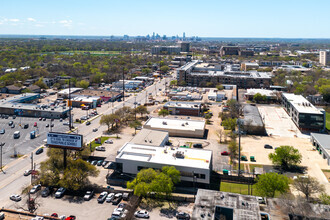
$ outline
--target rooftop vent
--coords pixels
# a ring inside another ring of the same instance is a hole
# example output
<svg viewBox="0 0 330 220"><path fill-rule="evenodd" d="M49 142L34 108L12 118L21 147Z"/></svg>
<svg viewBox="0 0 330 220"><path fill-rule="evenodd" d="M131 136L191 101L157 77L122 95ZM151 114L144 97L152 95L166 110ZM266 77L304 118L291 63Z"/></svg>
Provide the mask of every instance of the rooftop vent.
<svg viewBox="0 0 330 220"><path fill-rule="evenodd" d="M180 151L178 151L175 153L175 157L178 158L184 158L184 152Z"/></svg>
<svg viewBox="0 0 330 220"><path fill-rule="evenodd" d="M163 125L167 125L167 122L165 121L162 122Z"/></svg>
<svg viewBox="0 0 330 220"><path fill-rule="evenodd" d="M185 126L184 122L183 124L182 122L182 126Z"/></svg>

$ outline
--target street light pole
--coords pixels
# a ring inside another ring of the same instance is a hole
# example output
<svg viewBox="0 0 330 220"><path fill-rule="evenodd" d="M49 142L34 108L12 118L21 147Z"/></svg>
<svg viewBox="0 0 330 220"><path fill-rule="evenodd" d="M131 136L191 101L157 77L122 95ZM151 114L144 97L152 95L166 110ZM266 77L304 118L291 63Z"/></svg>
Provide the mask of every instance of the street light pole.
<svg viewBox="0 0 330 220"><path fill-rule="evenodd" d="M240 169L241 159L241 132L240 128L241 120L239 119L237 119L238 129L239 136L239 140L238 147L239 147L238 152L239 150L238 154L239 156L238 160L239 162L238 169L238 175L239 177L241 173Z"/></svg>

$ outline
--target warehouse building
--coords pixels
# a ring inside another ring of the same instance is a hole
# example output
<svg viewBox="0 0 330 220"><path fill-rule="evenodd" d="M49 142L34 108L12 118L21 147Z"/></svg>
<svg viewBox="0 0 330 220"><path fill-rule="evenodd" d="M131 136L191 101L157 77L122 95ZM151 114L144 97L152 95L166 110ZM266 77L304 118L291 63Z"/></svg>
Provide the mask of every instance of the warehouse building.
<svg viewBox="0 0 330 220"><path fill-rule="evenodd" d="M154 146L158 146L163 147L169 140L169 133L165 131L161 131L148 129L143 128L141 131L136 134L130 142L130 143L146 145Z"/></svg>
<svg viewBox="0 0 330 220"><path fill-rule="evenodd" d="M136 175L140 170L149 168L160 169L165 166L174 166L181 174L181 181L192 182L206 185L210 184L210 174L212 170L212 151L208 150L186 148L168 147L170 146L161 147L157 146L141 145L130 143L126 143L120 149L116 157L116 165L118 170L124 173Z"/></svg>
<svg viewBox="0 0 330 220"><path fill-rule="evenodd" d="M323 159L326 159L327 161L327 163L330 167L330 135L327 134L311 133L311 140L317 151L322 155Z"/></svg>
<svg viewBox="0 0 330 220"><path fill-rule="evenodd" d="M65 118L68 116L69 108L66 106L58 106L50 107L46 105L40 105L32 103L33 101L40 98L40 94L36 93L26 93L17 95L5 98L0 100L0 114L15 115L30 117L34 117L55 118Z"/></svg>
<svg viewBox="0 0 330 220"><path fill-rule="evenodd" d="M282 93L282 102L286 111L296 125L300 130L313 131L320 132L325 131L326 120L325 111L318 109L314 106L306 99L302 96L289 93Z"/></svg>
<svg viewBox="0 0 330 220"><path fill-rule="evenodd" d="M166 131L169 133L169 136L192 137L190 138L202 138L204 137L205 129L205 121L203 120L193 120L177 119L161 118L157 118L153 117L149 119L148 120L143 127L144 128L155 130Z"/></svg>
<svg viewBox="0 0 330 220"><path fill-rule="evenodd" d="M244 118L243 122L244 124L243 129L247 134L254 135L266 135L266 132L264 123L258 109L255 105L250 105L246 104L248 105L244 105L243 110Z"/></svg>
<svg viewBox="0 0 330 220"><path fill-rule="evenodd" d="M69 98L69 92L70 90L70 95L74 94L84 89L82 88L66 88L68 89L64 89L58 92L57 94L57 98L61 98L65 99Z"/></svg>
<svg viewBox="0 0 330 220"><path fill-rule="evenodd" d="M98 90L84 89L86 90L82 90L74 94L73 97L76 95L85 96L91 96L98 97L104 102L111 102L115 101L120 98L122 97L122 92L118 92L105 90Z"/></svg>
<svg viewBox="0 0 330 220"><path fill-rule="evenodd" d="M172 101L165 103L163 107L164 109L168 110L171 115L176 115L195 116L201 116L202 114L202 112L201 103L193 102L179 102Z"/></svg>
<svg viewBox="0 0 330 220"><path fill-rule="evenodd" d="M79 107L87 106L91 109L92 108L96 108L99 103L100 105L101 99L101 98L97 96L88 96L78 95L71 98L72 107L76 107L81 108Z"/></svg>

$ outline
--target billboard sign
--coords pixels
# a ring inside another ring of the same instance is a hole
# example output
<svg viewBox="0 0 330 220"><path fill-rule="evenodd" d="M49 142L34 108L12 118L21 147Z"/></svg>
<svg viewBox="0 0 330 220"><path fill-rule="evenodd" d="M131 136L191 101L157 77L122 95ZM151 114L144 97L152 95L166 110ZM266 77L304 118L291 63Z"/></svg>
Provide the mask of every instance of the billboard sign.
<svg viewBox="0 0 330 220"><path fill-rule="evenodd" d="M83 136L78 134L56 133L58 132L49 132L47 135L47 143L49 147L61 148L65 149L78 150L82 150L83 144Z"/></svg>

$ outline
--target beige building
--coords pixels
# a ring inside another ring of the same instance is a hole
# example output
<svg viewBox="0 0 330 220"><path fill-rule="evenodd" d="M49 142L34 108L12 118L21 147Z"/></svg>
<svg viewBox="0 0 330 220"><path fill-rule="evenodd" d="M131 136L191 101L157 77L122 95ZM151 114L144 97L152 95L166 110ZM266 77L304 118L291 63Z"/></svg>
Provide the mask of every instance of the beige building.
<svg viewBox="0 0 330 220"><path fill-rule="evenodd" d="M143 127L143 128L156 130L163 131L167 131L169 134L169 136L192 137L193 138L202 138L204 137L205 127L205 121L203 120L192 120L178 119L162 118L158 118L152 117L147 121Z"/></svg>
<svg viewBox="0 0 330 220"><path fill-rule="evenodd" d="M319 57L319 61L323 66L327 66L325 65L329 64L330 58L330 51L320 51Z"/></svg>

